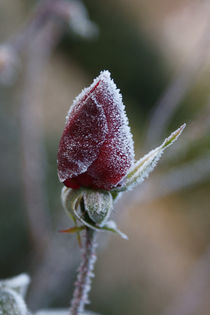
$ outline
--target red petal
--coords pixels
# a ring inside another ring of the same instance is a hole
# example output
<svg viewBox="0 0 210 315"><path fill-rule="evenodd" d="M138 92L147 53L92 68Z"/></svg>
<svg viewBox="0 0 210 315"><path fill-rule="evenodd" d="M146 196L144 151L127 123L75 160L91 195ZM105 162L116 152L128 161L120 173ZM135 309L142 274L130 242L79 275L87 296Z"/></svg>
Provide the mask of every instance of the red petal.
<svg viewBox="0 0 210 315"><path fill-rule="evenodd" d="M134 151L132 137L128 123L127 117L124 110L124 107L121 96L114 83L107 74L101 81L99 86L95 89L96 99L99 104L103 104L103 108L107 119L108 133L105 141L100 150L100 154L95 162L88 169L87 173L95 178L94 184L95 182L96 187L109 190L117 185L127 173L129 169L134 162Z"/></svg>
<svg viewBox="0 0 210 315"><path fill-rule="evenodd" d="M85 172L88 168L99 155L100 149L104 142L107 132L107 123L102 106L95 101L90 95L84 101L74 105L74 107L69 117L60 142L58 154L58 173L60 181L63 182L81 174Z"/></svg>

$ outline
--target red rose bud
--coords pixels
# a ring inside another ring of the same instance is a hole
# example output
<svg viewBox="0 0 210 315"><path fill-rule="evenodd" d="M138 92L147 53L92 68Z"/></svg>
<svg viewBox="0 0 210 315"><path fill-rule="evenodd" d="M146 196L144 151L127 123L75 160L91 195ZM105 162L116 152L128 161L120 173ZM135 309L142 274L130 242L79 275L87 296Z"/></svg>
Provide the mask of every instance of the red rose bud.
<svg viewBox="0 0 210 315"><path fill-rule="evenodd" d="M123 179L127 174L129 169L134 163L134 152L132 136L130 130L121 95L115 84L111 78L109 71L103 71L93 82L91 86L83 90L75 100L69 111L66 120L66 125L60 141L58 155L58 175L61 182L68 187L75 189L82 186L97 189L111 190L112 188L121 186L123 183Z"/></svg>

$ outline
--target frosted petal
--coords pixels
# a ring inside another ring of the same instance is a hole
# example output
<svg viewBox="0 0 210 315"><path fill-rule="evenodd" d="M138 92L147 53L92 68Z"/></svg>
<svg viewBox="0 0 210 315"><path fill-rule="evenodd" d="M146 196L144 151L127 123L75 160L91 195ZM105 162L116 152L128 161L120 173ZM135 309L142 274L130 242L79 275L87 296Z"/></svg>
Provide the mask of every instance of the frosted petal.
<svg viewBox="0 0 210 315"><path fill-rule="evenodd" d="M74 107L74 110L65 128L60 142L58 156L58 170L59 178L61 182L85 172L97 157L99 153L100 148L104 142L107 132L107 123L104 111L101 105L97 104L93 98L90 96L84 101L80 103L78 107Z"/></svg>
<svg viewBox="0 0 210 315"><path fill-rule="evenodd" d="M86 174L82 175L77 179L86 184L87 178L91 180L95 188L107 189L108 190L116 186L127 173L128 169L134 164L134 147L132 137L128 123L124 105L122 101L122 97L114 82L110 77L110 73L104 70L96 80L100 80L94 91L94 96L97 103L103 106L104 111L107 121L108 131L106 139L100 149L100 152L97 158L89 167Z"/></svg>

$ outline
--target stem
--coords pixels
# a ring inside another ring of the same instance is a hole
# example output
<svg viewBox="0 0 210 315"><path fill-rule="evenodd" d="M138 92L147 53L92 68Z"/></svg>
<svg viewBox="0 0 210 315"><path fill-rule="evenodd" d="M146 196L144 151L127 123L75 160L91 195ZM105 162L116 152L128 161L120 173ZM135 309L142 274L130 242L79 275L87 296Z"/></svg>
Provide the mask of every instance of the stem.
<svg viewBox="0 0 210 315"><path fill-rule="evenodd" d="M47 245L51 231L49 218L47 214L49 209L46 188L46 179L45 164L47 159L44 144L44 135L42 119L42 99L44 68L48 61L52 52L58 41L60 36L60 29L49 19L36 37L35 36L25 49L25 60L26 64L24 76L19 110L20 124L20 141L22 156L22 168L23 190L25 206L31 240L35 250L36 256L42 255L43 251Z"/></svg>
<svg viewBox="0 0 210 315"><path fill-rule="evenodd" d="M74 294L73 292L73 297L71 303L70 315L76 315L81 314L84 310L84 306L89 303L88 296L89 293L91 289L91 279L93 275L94 264L96 260L95 250L96 246L95 235L96 232L91 229L87 228L86 227L85 234L85 238L84 242L83 251L82 261L78 270L77 281L76 279Z"/></svg>

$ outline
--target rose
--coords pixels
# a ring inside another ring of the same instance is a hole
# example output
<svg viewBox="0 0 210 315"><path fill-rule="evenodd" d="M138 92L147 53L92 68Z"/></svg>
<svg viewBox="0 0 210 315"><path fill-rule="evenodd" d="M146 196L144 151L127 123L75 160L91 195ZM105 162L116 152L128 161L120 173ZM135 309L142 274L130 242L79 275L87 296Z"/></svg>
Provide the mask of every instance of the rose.
<svg viewBox="0 0 210 315"><path fill-rule="evenodd" d="M126 237L117 228L113 221L107 221L111 213L114 202L119 193L143 181L154 168L161 156L164 150L174 142L184 129L185 124L174 132L158 147L151 151L138 161L134 162L134 151L132 137L128 124L128 120L125 113L121 95L115 84L111 78L109 71L103 71L93 82L88 88L84 89L75 100L66 118L66 125L60 141L58 155L58 175L61 182L66 186L62 191L62 199L63 205L68 214L73 218L76 224L77 220L84 225L76 226L67 230L69 232L81 231L85 226L97 230L107 230L117 232L123 237Z"/></svg>
<svg viewBox="0 0 210 315"><path fill-rule="evenodd" d="M95 242L94 231L108 231L118 233L123 239L128 237L118 229L114 221L108 221L115 201L119 193L143 181L153 169L162 155L163 151L175 141L181 133L185 126L184 125L174 132L158 147L150 152L138 161L134 163L134 151L132 138L120 93L110 76L109 71L103 71L93 82L88 88L84 89L82 93L76 98L66 118L66 125L60 141L58 155L58 174L60 181L67 187L63 187L61 197L63 206L68 215L73 219L75 226L62 231L72 233L76 232L80 246L81 245L80 232L86 230L83 248L83 260L80 266L72 301L70 313L75 315L82 312L88 300L88 293L90 288L93 266L95 259Z"/></svg>
<svg viewBox="0 0 210 315"><path fill-rule="evenodd" d="M125 112L124 107L120 93L110 76L109 71L103 71L88 88L84 89L80 95L75 100L67 115L66 124L63 134L60 141L58 156L58 173L60 181L64 183L67 187L78 188L81 186L96 189L110 190L117 186L122 186L123 180L131 166L134 164L134 151L132 137Z"/></svg>

